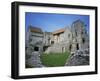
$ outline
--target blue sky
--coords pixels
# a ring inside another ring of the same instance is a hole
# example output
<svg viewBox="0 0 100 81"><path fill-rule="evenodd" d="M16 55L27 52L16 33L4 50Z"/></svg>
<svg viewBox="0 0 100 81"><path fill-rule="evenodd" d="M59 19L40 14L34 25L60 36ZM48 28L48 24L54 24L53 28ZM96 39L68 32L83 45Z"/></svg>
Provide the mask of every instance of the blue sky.
<svg viewBox="0 0 100 81"><path fill-rule="evenodd" d="M76 14L78 15L72 14L58 14L44 13L40 13L26 12L25 15L25 22L26 32L29 26L30 25L41 28L43 31L53 32L54 31L58 29L63 28L67 26L69 26L70 27L73 21L74 22L76 20L80 19L81 20L87 25L86 28L89 33L89 16L87 15L80 15Z"/></svg>

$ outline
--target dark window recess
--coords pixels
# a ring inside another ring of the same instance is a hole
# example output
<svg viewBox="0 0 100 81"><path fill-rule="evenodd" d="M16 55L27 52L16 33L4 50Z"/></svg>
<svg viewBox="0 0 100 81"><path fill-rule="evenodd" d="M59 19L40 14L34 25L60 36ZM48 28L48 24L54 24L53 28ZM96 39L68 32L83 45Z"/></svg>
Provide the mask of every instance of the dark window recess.
<svg viewBox="0 0 100 81"><path fill-rule="evenodd" d="M75 32L75 33L77 37L77 32Z"/></svg>
<svg viewBox="0 0 100 81"><path fill-rule="evenodd" d="M70 34L68 34L68 38L70 38Z"/></svg>
<svg viewBox="0 0 100 81"><path fill-rule="evenodd" d="M79 50L79 44L76 45L77 50Z"/></svg>
<svg viewBox="0 0 100 81"><path fill-rule="evenodd" d="M54 41L51 41L51 44L54 44Z"/></svg>
<svg viewBox="0 0 100 81"><path fill-rule="evenodd" d="M72 48L72 45L70 45L69 48L70 52Z"/></svg>
<svg viewBox="0 0 100 81"><path fill-rule="evenodd" d="M64 52L64 47L62 47L62 52Z"/></svg>
<svg viewBox="0 0 100 81"><path fill-rule="evenodd" d="M85 39L83 37L82 41L84 45L85 42Z"/></svg>
<svg viewBox="0 0 100 81"><path fill-rule="evenodd" d="M83 31L80 33L83 34Z"/></svg>
<svg viewBox="0 0 100 81"><path fill-rule="evenodd" d="M26 51L28 47L25 47Z"/></svg>
<svg viewBox="0 0 100 81"><path fill-rule="evenodd" d="M50 43L50 38L48 38L48 42Z"/></svg>
<svg viewBox="0 0 100 81"><path fill-rule="evenodd" d="M34 51L39 51L39 47L34 47Z"/></svg>
<svg viewBox="0 0 100 81"><path fill-rule="evenodd" d="M49 46L44 46L43 49L43 51L46 51L48 47Z"/></svg>

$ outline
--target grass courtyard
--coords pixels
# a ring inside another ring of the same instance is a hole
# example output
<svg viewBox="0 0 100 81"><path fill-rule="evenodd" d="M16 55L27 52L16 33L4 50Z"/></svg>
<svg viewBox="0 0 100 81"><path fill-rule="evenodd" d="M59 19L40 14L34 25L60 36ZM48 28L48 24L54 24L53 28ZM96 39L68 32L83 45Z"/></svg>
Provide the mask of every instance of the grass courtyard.
<svg viewBox="0 0 100 81"><path fill-rule="evenodd" d="M44 53L40 56L42 64L46 66L47 67L53 67L60 66L64 66L70 54L71 53L65 52L63 53L52 53L48 54Z"/></svg>

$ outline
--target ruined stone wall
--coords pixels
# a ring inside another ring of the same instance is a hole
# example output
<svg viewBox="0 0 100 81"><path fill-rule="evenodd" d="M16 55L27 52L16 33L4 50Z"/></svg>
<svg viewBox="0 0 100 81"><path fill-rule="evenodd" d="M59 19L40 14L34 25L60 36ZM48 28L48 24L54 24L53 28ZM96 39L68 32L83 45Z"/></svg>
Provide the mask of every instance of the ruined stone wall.
<svg viewBox="0 0 100 81"><path fill-rule="evenodd" d="M50 46L46 51L47 52L62 52L62 51L64 48L66 52L67 51L74 52L74 51L84 49L89 48L89 37L86 30L84 23L80 20L76 20L78 21L73 22L71 28L67 27L66 26L65 31L61 37L60 36L59 38L59 42L58 39L55 39L59 37L56 37L53 39L58 42L54 42L54 45ZM60 38L61 38L62 41L60 41Z"/></svg>
<svg viewBox="0 0 100 81"><path fill-rule="evenodd" d="M44 52L47 53L62 53L68 51L69 51L69 45L71 45L67 42L62 41L64 42L54 44L47 48L48 49Z"/></svg>
<svg viewBox="0 0 100 81"><path fill-rule="evenodd" d="M87 33L85 25L81 20L76 20L78 21L73 22L71 29L72 33L72 51L84 49L89 47L89 37Z"/></svg>
<svg viewBox="0 0 100 81"><path fill-rule="evenodd" d="M84 48L89 48L89 37L87 33L85 25L81 20L76 20L78 21L73 22L71 27L66 27L64 32L58 35L59 36L55 36L51 33L53 32L43 32L43 34L39 33L30 33L29 40L31 39L30 45L31 43L33 46L37 46L42 49L43 49L43 47L47 46L48 48L44 51L45 53L54 52L59 52L68 51L73 52L77 50L86 49Z"/></svg>
<svg viewBox="0 0 100 81"><path fill-rule="evenodd" d="M71 54L68 61L67 61L65 65L68 66L72 66L76 65L74 66L81 65L89 65L89 38L88 34L86 30L85 24L80 20L76 20L78 21L73 22L71 27L66 27L64 32L60 34L59 35L58 39L56 40L52 33L53 32L49 32L37 33L28 31L27 41L26 44L27 42L26 46L27 45L25 49L27 50L25 50L26 56L26 65L28 64L33 66L31 67L44 67L41 62L40 59L40 54L47 53L62 53L67 51L71 53ZM46 50L43 50L44 47L46 47ZM38 46L38 51L37 49ZM36 50L35 48L36 46Z"/></svg>
<svg viewBox="0 0 100 81"><path fill-rule="evenodd" d="M50 52L56 53L60 53L68 51L70 51L69 46L70 48L71 43L72 42L70 42L72 38L70 29L69 28L65 28L65 32L60 34L58 38L57 36L57 39L54 38L54 44L53 44L49 47L48 48L45 52L46 53L52 53ZM59 38L59 41L58 39Z"/></svg>
<svg viewBox="0 0 100 81"><path fill-rule="evenodd" d="M32 32L29 31L29 36L28 37L29 41L28 39L27 44L26 54L30 54L35 51L40 51L39 52L41 51L42 53L43 49L43 34L42 33L38 33ZM37 50L35 50L35 49L36 49Z"/></svg>
<svg viewBox="0 0 100 81"><path fill-rule="evenodd" d="M52 34L51 32L44 32L43 35L44 35L43 38L43 42L45 46L47 46L51 44Z"/></svg>
<svg viewBox="0 0 100 81"><path fill-rule="evenodd" d="M85 65L89 65L90 64L89 61L90 60L89 57L90 56L89 53L89 49L84 49L82 50L78 50L73 53L71 53L71 54L65 65L66 66L74 66Z"/></svg>

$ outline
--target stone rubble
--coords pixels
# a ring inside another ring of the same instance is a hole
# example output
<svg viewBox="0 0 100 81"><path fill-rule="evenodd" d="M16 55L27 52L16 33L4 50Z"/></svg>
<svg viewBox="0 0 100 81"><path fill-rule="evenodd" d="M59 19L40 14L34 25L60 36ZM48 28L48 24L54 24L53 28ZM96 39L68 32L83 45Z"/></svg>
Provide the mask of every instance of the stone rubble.
<svg viewBox="0 0 100 81"><path fill-rule="evenodd" d="M89 49L84 49L86 50L79 50L74 53L72 53L70 57L69 56L69 60L66 62L65 66L74 66L85 65L89 65Z"/></svg>

